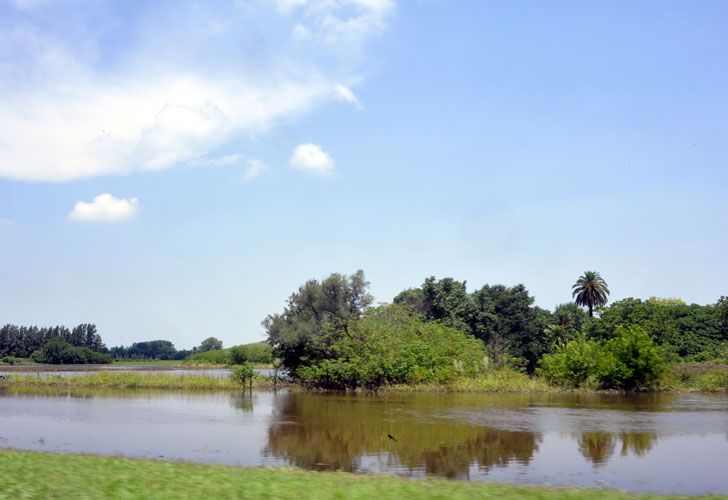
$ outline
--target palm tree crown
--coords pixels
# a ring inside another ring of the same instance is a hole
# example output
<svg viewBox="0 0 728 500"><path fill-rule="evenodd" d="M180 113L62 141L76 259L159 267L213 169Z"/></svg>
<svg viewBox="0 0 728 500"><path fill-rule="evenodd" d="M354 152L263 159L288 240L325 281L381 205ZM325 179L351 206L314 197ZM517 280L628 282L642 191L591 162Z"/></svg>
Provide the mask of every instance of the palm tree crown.
<svg viewBox="0 0 728 500"><path fill-rule="evenodd" d="M572 288L572 295L575 299L576 304L580 306L584 306L588 307L589 317L593 317L593 307L607 304L607 297L610 292L605 281L598 272L590 271L586 271L579 278Z"/></svg>

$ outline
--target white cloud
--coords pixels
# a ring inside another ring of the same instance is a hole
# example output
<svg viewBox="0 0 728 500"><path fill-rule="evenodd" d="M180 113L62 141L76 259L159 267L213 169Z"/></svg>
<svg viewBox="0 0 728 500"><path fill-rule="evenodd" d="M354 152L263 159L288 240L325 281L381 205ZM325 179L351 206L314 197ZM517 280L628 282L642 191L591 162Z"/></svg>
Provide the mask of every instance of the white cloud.
<svg viewBox="0 0 728 500"><path fill-rule="evenodd" d="M43 3L37 18L23 17L8 30L0 31L0 155L0 179L61 182L90 177L170 168L179 165L211 165L234 145L240 148L276 127L293 121L324 101L336 100L361 106L352 89L337 82L356 82L356 74L347 74L341 67L355 68L359 49L385 22L394 7L390 0L282 0L275 5L268 2L243 2L237 7L198 3L188 8L172 1L166 7L174 7L175 17L157 4L136 8L149 10L122 25L107 27L120 37L111 49L101 35L106 32L92 12L73 4L66 13L74 18L74 35L64 37L60 4L37 0L18 0L24 7ZM336 46L303 47L299 44L326 42L337 39ZM287 29L296 40L284 40L279 34ZM107 2L93 4L96 9L106 8ZM343 27L348 23L362 27L350 30Z"/></svg>
<svg viewBox="0 0 728 500"><path fill-rule="evenodd" d="M13 223L13 221L11 220L0 216L0 226L5 225L12 225Z"/></svg>
<svg viewBox="0 0 728 500"><path fill-rule="evenodd" d="M259 176L267 170L265 163L258 159L252 159L247 162L247 166L242 175L240 180L247 181L254 179Z"/></svg>
<svg viewBox="0 0 728 500"><path fill-rule="evenodd" d="M328 153L324 151L321 147L315 144L308 143L302 144L296 147L289 161L291 167L308 172L320 175L328 175L334 172L334 161Z"/></svg>
<svg viewBox="0 0 728 500"><path fill-rule="evenodd" d="M138 198L122 199L118 199L107 193L95 196L91 203L81 201L77 202L69 214L69 216L72 220L85 221L92 221L115 222L128 219L133 218L138 214L140 208Z"/></svg>
<svg viewBox="0 0 728 500"><path fill-rule="evenodd" d="M335 46L347 45L355 46L364 42L370 37L378 33L386 26L386 22L395 10L395 2L391 0L276 0L279 11L289 15L301 13L306 24L300 23L296 24L292 31L293 39L299 42L313 40L321 44Z"/></svg>
<svg viewBox="0 0 728 500"><path fill-rule="evenodd" d="M341 84L335 84L335 90L338 95L340 99L359 108L362 107L361 103L357 97L350 88Z"/></svg>

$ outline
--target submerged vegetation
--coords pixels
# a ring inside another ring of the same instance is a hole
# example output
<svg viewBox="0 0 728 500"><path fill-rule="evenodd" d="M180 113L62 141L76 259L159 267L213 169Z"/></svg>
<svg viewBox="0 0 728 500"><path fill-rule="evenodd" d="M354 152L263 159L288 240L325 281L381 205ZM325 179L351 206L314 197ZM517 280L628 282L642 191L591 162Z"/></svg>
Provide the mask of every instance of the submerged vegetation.
<svg viewBox="0 0 728 500"><path fill-rule="evenodd" d="M310 472L294 469L242 468L156 461L150 460L2 450L0 456L0 498L149 498L151 491L155 498L263 498L299 499L302 491L315 492L316 498L441 498L445 499L496 498L553 499L572 498L624 499L661 498L656 495L645 495L598 489L541 487L432 480L414 481L401 478L360 476L342 472Z"/></svg>

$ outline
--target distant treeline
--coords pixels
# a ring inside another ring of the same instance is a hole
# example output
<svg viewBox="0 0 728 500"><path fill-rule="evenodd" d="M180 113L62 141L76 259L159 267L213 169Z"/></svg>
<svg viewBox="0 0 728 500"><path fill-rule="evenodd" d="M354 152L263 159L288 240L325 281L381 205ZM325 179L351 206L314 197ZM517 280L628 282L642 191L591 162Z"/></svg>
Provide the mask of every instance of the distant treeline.
<svg viewBox="0 0 728 500"><path fill-rule="evenodd" d="M177 350L172 342L165 340L154 340L135 343L128 347L120 346L113 347L108 351L114 359L149 359L172 360L182 360L192 353L192 350Z"/></svg>
<svg viewBox="0 0 728 500"><path fill-rule="evenodd" d="M90 349L90 351L102 353L106 352L106 348L94 324L81 324L69 330L66 326L42 327L32 326L28 327L7 324L0 329L0 358L8 356L23 358L30 358L34 352L39 351L52 340L57 339L63 341L59 345L67 344L73 347Z"/></svg>
<svg viewBox="0 0 728 500"><path fill-rule="evenodd" d="M223 342L214 337L209 337L201 342L200 346L194 347L190 350L183 349L178 351L172 342L165 340L156 340L133 343L130 347L121 346L113 347L108 351L114 359L125 360L152 360L156 359L161 360L183 360L192 354L216 350L221 350L223 347Z"/></svg>

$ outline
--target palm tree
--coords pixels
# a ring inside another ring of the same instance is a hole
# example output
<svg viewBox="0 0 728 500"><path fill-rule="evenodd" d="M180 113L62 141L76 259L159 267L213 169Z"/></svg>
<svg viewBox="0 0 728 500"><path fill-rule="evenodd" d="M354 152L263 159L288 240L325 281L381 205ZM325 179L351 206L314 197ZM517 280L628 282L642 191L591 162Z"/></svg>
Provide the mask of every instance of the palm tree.
<svg viewBox="0 0 728 500"><path fill-rule="evenodd" d="M572 295L575 299L576 304L580 306L584 306L588 307L588 311L589 317L593 317L593 308L596 306L601 306L606 304L608 300L607 297L610 293L607 284L598 272L590 271L586 271L577 281L572 288L573 292Z"/></svg>

